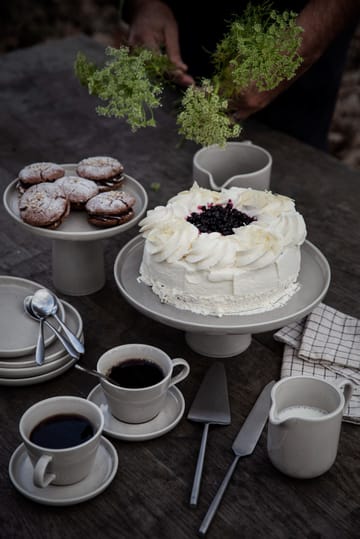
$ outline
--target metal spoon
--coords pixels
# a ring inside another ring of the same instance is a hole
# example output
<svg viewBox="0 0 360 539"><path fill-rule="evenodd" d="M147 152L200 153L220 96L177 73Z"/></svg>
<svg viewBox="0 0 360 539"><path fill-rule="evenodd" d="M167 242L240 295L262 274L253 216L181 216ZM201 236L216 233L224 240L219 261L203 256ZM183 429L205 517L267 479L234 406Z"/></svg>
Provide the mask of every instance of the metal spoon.
<svg viewBox="0 0 360 539"><path fill-rule="evenodd" d="M39 329L36 347L35 358L36 364L41 365L45 362L45 351L44 336L43 327L45 320L43 317L35 317L32 312L30 304L32 296L27 296L24 301L24 308L28 315L35 319L39 322Z"/></svg>
<svg viewBox="0 0 360 539"><path fill-rule="evenodd" d="M53 316L59 324L75 350L80 354L84 354L85 351L83 343L78 339L62 321L57 314L58 306L58 301L55 295L53 295L48 289L39 289L33 295L31 303L31 307L34 314L40 317L44 317Z"/></svg>
<svg viewBox="0 0 360 539"><path fill-rule="evenodd" d="M51 329L62 344L70 356L75 359L79 359L79 354L74 348L71 343L67 341L47 319L38 315L33 312L32 307L32 300L33 296L27 296L24 300L24 308L27 314L31 317L36 320L40 322L40 327L41 329L44 323ZM36 361L39 365L43 364L44 360L44 356L45 352L43 347L42 358L41 362L38 361L38 353L40 357L41 350L36 350ZM39 333L40 336L40 330Z"/></svg>
<svg viewBox="0 0 360 539"><path fill-rule="evenodd" d="M108 382L114 385L121 387L115 380L111 379L106 375L99 372L97 370L84 367L78 363L75 363L74 367L80 370L97 377L107 381Z"/></svg>

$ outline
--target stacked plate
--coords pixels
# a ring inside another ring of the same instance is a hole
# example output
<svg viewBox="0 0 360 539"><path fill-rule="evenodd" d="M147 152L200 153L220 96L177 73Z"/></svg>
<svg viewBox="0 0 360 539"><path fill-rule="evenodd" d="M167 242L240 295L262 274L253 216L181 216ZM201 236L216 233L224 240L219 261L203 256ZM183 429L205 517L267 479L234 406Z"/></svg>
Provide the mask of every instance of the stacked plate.
<svg viewBox="0 0 360 539"><path fill-rule="evenodd" d="M24 311L23 303L26 296L34 294L35 291L43 286L30 280L9 276L0 276L0 385L22 386L36 384L53 378L61 374L71 367L76 361L69 356L61 344L48 327L44 325L45 351L45 359L44 364L40 366L35 363L35 355L36 345L39 329L39 323L28 316ZM74 307L65 301L60 300L59 316L77 337L83 340L83 323L80 315ZM61 331L55 320L51 319L51 324Z"/></svg>

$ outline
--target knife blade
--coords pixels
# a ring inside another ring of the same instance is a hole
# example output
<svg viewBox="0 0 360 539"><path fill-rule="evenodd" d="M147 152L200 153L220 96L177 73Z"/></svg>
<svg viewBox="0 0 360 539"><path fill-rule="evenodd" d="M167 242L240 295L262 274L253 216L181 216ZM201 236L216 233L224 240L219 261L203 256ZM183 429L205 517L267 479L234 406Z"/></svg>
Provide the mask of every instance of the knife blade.
<svg viewBox="0 0 360 539"><path fill-rule="evenodd" d="M230 480L234 472L239 459L242 457L252 454L260 437L267 420L271 402L270 394L275 381L270 381L263 389L237 435L233 443L232 447L235 457L226 474L200 526L199 531L199 535L205 535L210 525L220 503Z"/></svg>
<svg viewBox="0 0 360 539"><path fill-rule="evenodd" d="M203 422L204 426L201 443L199 451L190 499L190 507L196 507L197 505L204 462L209 426L210 424L227 425L231 422L231 416L228 395L227 381L225 368L223 364L219 362L215 362L207 371L187 415L187 419L197 422Z"/></svg>

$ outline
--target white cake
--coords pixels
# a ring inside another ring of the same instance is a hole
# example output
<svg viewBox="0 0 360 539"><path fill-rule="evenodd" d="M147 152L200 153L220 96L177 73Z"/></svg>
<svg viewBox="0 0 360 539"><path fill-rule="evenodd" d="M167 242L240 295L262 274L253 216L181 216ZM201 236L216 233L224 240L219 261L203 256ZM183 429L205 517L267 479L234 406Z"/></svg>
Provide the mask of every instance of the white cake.
<svg viewBox="0 0 360 539"><path fill-rule="evenodd" d="M149 285L162 302L199 314L216 316L264 312L284 305L299 288L297 280L300 268L301 254L300 247L306 238L306 227L302 215L296 211L294 201L288 197L265 191L233 187L219 192L201 188L195 183L190 190L184 191L169 200L166 206L160 206L148 211L146 216L140 223L140 231L145 241L139 281Z"/></svg>

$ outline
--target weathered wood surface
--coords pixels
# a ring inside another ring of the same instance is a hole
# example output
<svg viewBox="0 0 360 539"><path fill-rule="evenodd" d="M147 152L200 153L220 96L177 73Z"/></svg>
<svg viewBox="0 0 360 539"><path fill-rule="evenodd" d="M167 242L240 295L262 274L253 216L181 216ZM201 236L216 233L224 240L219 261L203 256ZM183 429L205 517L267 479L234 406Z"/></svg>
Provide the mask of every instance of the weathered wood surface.
<svg viewBox="0 0 360 539"><path fill-rule="evenodd" d="M15 490L8 477L8 461L19 442L18 421L25 409L38 400L55 395L68 394L86 397L94 385L94 379L73 369L47 383L26 387L0 387L1 438L0 451L0 536L6 538L69 539L82 537L180 539L196 537L199 525L232 459L231 444L264 383L279 377L282 349L270 333L255 335L248 350L239 356L224 360L228 377L232 422L228 427L211 427L198 509L190 509L188 503L201 435L202 427L186 420L186 414L210 360L195 353L186 345L183 332L148 319L128 305L118 291L113 276L113 263L121 247L138 233L136 228L105 241L107 282L101 291L85 297L63 297L78 309L84 321L87 363L93 367L102 351L119 344L138 341L162 347L170 356L184 356L191 363L191 375L179 385L186 402L185 416L173 431L155 440L133 443L111 439L119 455L118 473L109 488L96 498L73 507L55 508L33 503ZM102 58L101 47L85 37L47 43L0 57L0 171L1 193L24 165L37 161L75 162L90 155L113 155L123 162L128 173L143 184L149 195L149 207L166 202L169 197L191 185L192 156L198 147L188 142L179 146L174 117L167 105L157 113L158 127L133 133L122 122L98 117L95 113L95 100L77 83L72 67L77 50L83 50L96 59ZM344 423L337 461L330 471L316 480L300 481L285 477L273 468L267 457L265 430L253 455L240 462L208 534L209 538L314 538L358 538L360 525L360 476L359 427ZM243 136L267 148L273 155L272 189L294 198L307 223L309 240L323 252L331 266L333 280L324 302L355 316L360 316L360 215L358 209L360 193L360 172L348 168L330 156L322 154L284 135L248 122ZM51 288L51 242L25 231L13 222L4 209L0 213L0 274L29 278ZM151 182L160 182L161 188L156 194L150 188Z"/></svg>

